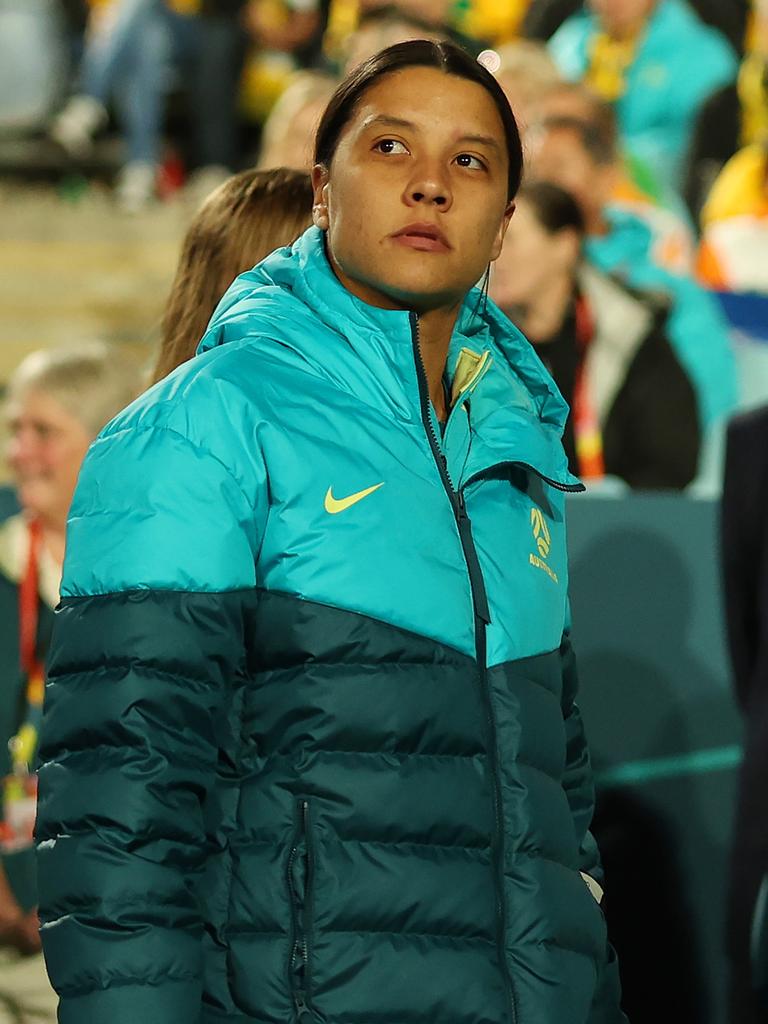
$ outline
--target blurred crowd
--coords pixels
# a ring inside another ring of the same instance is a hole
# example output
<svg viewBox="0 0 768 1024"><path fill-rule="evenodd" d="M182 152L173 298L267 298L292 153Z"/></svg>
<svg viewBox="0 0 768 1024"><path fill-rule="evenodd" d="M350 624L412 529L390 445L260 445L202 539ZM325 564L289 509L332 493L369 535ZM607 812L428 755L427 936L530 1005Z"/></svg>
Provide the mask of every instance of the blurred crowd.
<svg viewBox="0 0 768 1024"><path fill-rule="evenodd" d="M104 174L103 147L119 139L113 182L115 203L129 215L181 190L205 202L189 230L163 324L162 344L150 376L157 380L193 354L211 312L233 278L276 247L290 242L310 223L313 131L339 79L383 46L415 37L458 40L498 77L524 132L527 163L524 182L501 256L490 273L488 294L528 337L572 408L564 442L573 471L597 487L672 489L718 486L725 423L740 408L768 402L768 0L398 0L5 0L0 7L0 136L33 138L61 173ZM8 639L0 654L18 660L18 591L32 572L42 600L17 693L0 711L0 746L36 725L40 709L38 659L46 647L63 553L64 522L76 475L89 441L126 399L127 374L114 375L114 360L93 348L28 360L9 386L10 462L24 516L11 517L0 529L0 596L7 604ZM0 835L11 857L0 875L0 945L28 954L38 947L29 874L13 843L24 853L23 835ZM42 524L40 536L23 526L31 518ZM10 754L23 762L23 744Z"/></svg>
<svg viewBox="0 0 768 1024"><path fill-rule="evenodd" d="M573 409L566 442L573 469L587 478L655 488L718 487L724 423L733 410L768 397L768 350L765 346L768 232L768 1L658 0L351 0L12 0L0 9L0 67L6 67L9 89L0 89L0 131L32 134L68 170L96 173L94 159L107 140L120 139L113 194L121 210L137 211L178 189L199 201L233 172L249 167L311 169L313 130L338 80L367 57L392 42L421 37L457 39L499 78L526 136L526 193L490 282L490 295L528 335Z"/></svg>

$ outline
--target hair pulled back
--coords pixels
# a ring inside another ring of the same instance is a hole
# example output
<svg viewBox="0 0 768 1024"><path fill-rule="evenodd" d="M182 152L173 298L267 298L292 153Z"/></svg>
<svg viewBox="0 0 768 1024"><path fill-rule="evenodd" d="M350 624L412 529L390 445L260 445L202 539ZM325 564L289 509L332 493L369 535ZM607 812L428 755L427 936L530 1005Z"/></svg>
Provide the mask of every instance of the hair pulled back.
<svg viewBox="0 0 768 1024"><path fill-rule="evenodd" d="M512 200L520 187L523 168L523 151L517 123L506 96L493 75L467 52L451 42L422 40L418 39L396 44L383 50L355 68L339 86L331 98L316 132L314 162L329 168L344 129L354 114L356 106L368 90L386 75L412 67L429 67L478 84L489 94L499 113L503 125L509 162L508 179L508 200Z"/></svg>
<svg viewBox="0 0 768 1024"><path fill-rule="evenodd" d="M521 189L519 198L526 201L530 206L538 223L551 235L556 234L565 229L571 229L580 237L584 237L586 230L584 216L576 199L567 191L555 184L543 180L525 184Z"/></svg>

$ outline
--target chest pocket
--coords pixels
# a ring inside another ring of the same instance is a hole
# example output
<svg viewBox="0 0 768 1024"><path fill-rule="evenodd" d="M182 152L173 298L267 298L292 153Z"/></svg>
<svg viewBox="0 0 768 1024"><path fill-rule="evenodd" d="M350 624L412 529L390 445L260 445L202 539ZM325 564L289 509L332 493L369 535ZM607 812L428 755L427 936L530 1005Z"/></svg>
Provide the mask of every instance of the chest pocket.
<svg viewBox="0 0 768 1024"><path fill-rule="evenodd" d="M505 466L471 484L464 494L489 601L492 620L488 630L488 664L492 665L548 652L559 646L565 621L568 584L563 494L543 481L533 472Z"/></svg>

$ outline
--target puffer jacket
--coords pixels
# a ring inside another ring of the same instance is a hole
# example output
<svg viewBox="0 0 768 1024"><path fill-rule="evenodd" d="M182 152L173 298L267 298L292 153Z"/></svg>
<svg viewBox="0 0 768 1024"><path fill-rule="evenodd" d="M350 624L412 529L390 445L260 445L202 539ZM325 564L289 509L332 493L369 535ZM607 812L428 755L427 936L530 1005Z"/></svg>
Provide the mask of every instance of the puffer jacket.
<svg viewBox="0 0 768 1024"><path fill-rule="evenodd" d="M414 314L368 307L344 289L328 266L321 233L312 228L290 249L280 250L236 281L216 311L198 357L163 380L106 427L87 456L72 510L61 607L57 615L44 722L38 829L42 930L50 975L61 996L60 1024L286 1024L593 1024L620 1021L615 965L597 898L598 854L588 830L594 800L568 629L564 493L580 486L568 473L560 439L566 407L529 345L498 310L473 292L462 307L447 365L455 402L442 439L431 412Z"/></svg>

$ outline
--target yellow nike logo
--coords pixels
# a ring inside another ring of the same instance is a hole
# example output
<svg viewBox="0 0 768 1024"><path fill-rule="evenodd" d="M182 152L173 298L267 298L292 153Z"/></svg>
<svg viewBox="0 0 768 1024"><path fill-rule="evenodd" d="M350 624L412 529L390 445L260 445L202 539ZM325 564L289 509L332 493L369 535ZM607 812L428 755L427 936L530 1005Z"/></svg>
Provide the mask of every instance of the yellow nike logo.
<svg viewBox="0 0 768 1024"><path fill-rule="evenodd" d="M326 511L330 514L337 514L344 511L373 493L384 485L384 481L378 484L355 493L345 498L339 499L334 498L332 491L332 486L328 489L325 499L324 506Z"/></svg>

